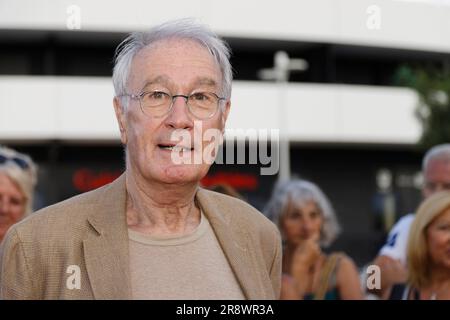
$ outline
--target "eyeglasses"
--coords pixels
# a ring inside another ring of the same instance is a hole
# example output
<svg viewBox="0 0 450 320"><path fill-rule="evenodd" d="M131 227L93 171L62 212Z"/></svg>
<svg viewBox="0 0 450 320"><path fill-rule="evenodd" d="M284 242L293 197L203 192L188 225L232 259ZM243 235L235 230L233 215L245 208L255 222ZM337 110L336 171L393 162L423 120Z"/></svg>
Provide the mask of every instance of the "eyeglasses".
<svg viewBox="0 0 450 320"><path fill-rule="evenodd" d="M5 164L6 162L11 161L15 163L17 165L23 170L25 170L29 168L29 166L28 162L23 159L16 157L7 157L3 155L0 155L0 164Z"/></svg>
<svg viewBox="0 0 450 320"><path fill-rule="evenodd" d="M121 96L129 96L133 99L138 99L140 103L140 106L144 114L154 117L161 117L166 115L170 112L177 97L181 97L185 99L189 112L195 117L200 120L205 120L214 116L218 109L220 101L225 99L224 97L220 97L214 93L210 92L195 92L189 95L171 95L163 91L145 91L137 95L129 94L125 94Z"/></svg>

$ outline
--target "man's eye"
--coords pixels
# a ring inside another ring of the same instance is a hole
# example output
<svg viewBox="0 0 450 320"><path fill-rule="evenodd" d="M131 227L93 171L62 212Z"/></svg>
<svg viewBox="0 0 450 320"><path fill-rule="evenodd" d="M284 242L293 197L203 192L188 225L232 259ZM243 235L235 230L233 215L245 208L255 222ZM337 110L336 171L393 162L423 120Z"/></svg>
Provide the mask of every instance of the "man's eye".
<svg viewBox="0 0 450 320"><path fill-rule="evenodd" d="M192 95L191 94L191 98L194 100L199 101L204 101L208 100L208 96L206 94L202 93L196 93Z"/></svg>
<svg viewBox="0 0 450 320"><path fill-rule="evenodd" d="M154 91L156 92L151 93L150 95L150 99L158 100L165 99L166 95L164 92Z"/></svg>

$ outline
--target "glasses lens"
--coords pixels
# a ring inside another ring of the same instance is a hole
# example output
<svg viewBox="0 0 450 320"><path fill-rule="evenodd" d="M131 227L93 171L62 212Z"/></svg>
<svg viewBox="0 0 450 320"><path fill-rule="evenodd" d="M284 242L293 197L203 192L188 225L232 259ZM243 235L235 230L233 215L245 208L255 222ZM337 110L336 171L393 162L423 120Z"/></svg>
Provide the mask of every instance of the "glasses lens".
<svg viewBox="0 0 450 320"><path fill-rule="evenodd" d="M193 93L193 94L189 96L188 101L188 105L192 114L196 117L200 119L206 119L212 117L215 113L218 107L218 98L215 94L206 92Z"/></svg>
<svg viewBox="0 0 450 320"><path fill-rule="evenodd" d="M146 92L142 94L140 99L141 105L143 111L146 115L159 117L165 115L168 111L170 107L171 103L171 96L165 92L159 91L154 91L152 92Z"/></svg>

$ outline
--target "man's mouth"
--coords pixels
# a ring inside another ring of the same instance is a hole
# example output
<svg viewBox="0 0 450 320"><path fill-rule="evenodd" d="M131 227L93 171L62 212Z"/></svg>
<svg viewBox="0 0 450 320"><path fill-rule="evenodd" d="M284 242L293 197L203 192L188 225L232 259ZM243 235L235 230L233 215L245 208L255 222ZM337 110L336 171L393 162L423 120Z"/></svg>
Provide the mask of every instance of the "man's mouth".
<svg viewBox="0 0 450 320"><path fill-rule="evenodd" d="M189 152L194 150L194 148L192 147L181 146L177 145L169 144L158 144L158 146L160 149L172 151L179 152Z"/></svg>

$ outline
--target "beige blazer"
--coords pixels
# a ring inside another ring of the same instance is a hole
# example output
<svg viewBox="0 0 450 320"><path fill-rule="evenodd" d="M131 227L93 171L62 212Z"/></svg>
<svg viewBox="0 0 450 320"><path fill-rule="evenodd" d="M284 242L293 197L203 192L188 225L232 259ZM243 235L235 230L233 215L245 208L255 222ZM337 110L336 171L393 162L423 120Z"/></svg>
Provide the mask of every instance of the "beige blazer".
<svg viewBox="0 0 450 320"><path fill-rule="evenodd" d="M96 190L75 197L43 209L10 228L0 248L0 298L5 299L131 299L127 225L125 212L126 204L125 176L123 175L114 182ZM278 299L280 291L281 273L281 242L279 233L275 225L254 208L244 202L234 198L200 188L196 195L197 200L208 219L247 299ZM78 285L74 277L78 277Z"/></svg>

